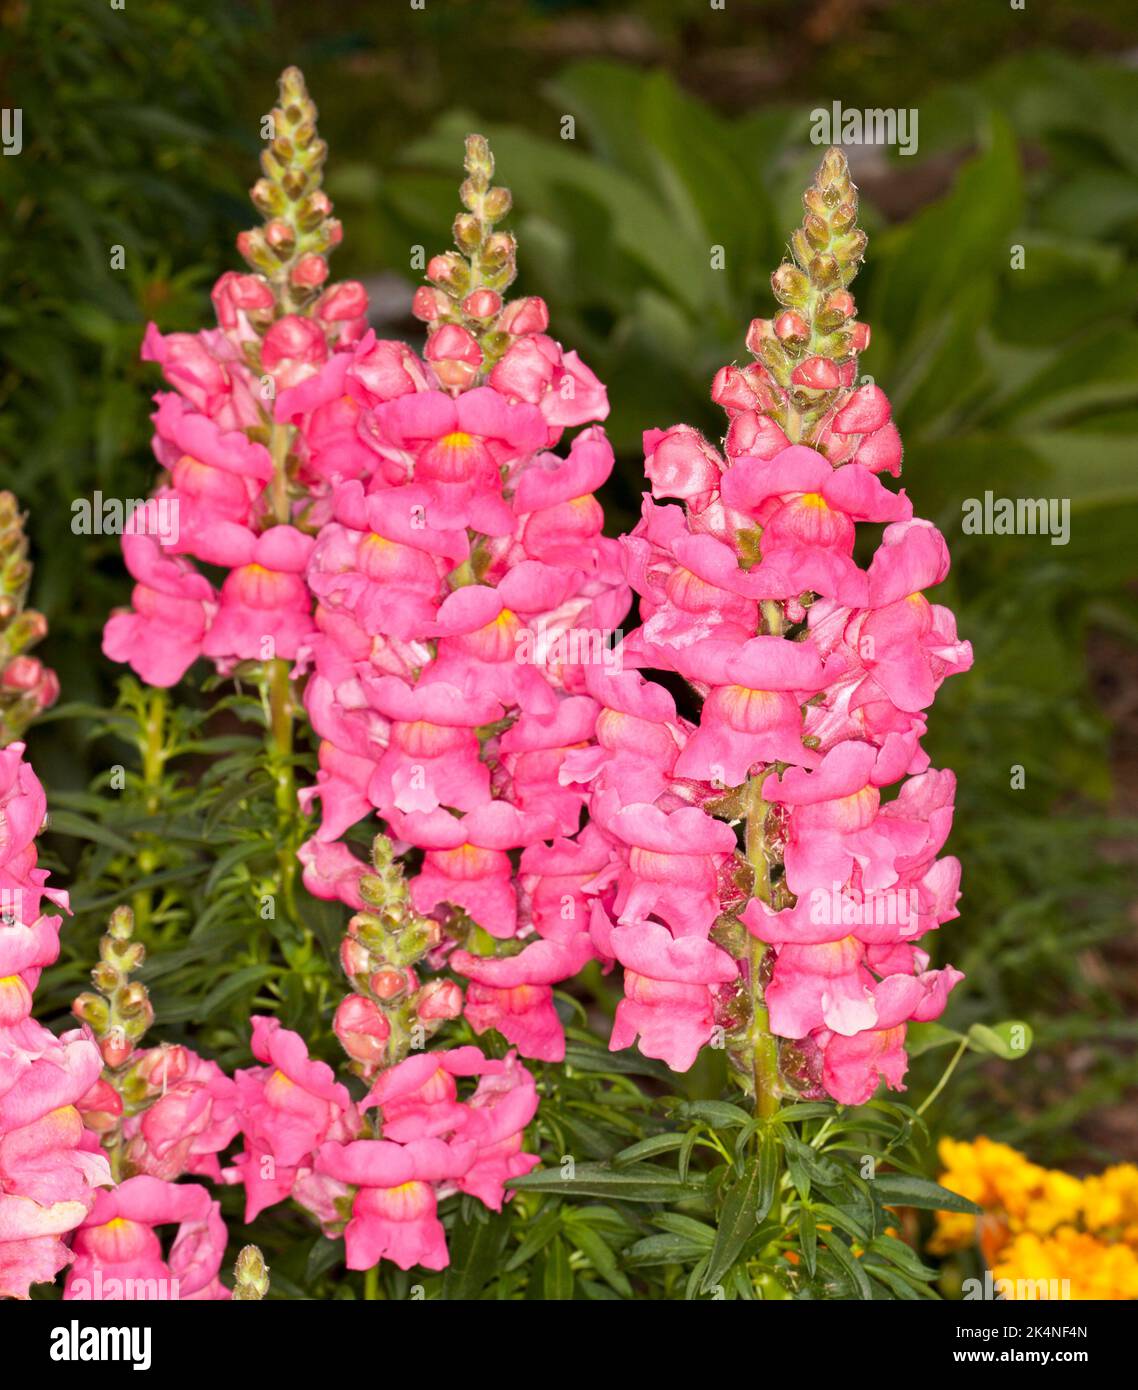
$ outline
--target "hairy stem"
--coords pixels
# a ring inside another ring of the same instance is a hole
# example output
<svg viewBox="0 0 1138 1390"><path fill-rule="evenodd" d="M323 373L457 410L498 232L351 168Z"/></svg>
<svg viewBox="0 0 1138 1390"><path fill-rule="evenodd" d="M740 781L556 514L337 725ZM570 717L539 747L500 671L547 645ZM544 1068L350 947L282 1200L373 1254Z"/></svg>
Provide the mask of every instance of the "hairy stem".
<svg viewBox="0 0 1138 1390"><path fill-rule="evenodd" d="M294 740L294 700L288 661L278 658L266 664L266 686L275 801L278 812L278 845L277 854L285 905L294 917L294 889L297 863L292 842L297 805L293 760Z"/></svg>
<svg viewBox="0 0 1138 1390"><path fill-rule="evenodd" d="M777 1041L769 1029L769 1015L765 1001L762 974L768 947L762 942L752 937L749 948L748 971L751 1011L749 1040L755 1111L762 1117L773 1115L780 1105L780 1089ZM768 904L772 901L770 863L765 832L765 823L769 807L760 794L764 773L752 779L748 785L748 811L746 821L746 856L754 874L753 895Z"/></svg>

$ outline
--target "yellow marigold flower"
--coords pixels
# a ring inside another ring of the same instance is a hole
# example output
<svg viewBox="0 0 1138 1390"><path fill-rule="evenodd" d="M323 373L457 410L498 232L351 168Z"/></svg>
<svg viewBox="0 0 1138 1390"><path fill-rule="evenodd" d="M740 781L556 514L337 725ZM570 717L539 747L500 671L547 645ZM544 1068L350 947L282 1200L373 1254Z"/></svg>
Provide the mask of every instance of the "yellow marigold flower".
<svg viewBox="0 0 1138 1390"><path fill-rule="evenodd" d="M999 1288L1009 1298L1070 1298L1074 1300L1138 1300L1138 1255L1127 1245L1107 1243L1093 1235L1065 1226L1045 1238L1028 1231L1017 1235L1006 1246L991 1270L996 1281L1008 1281Z"/></svg>
<svg viewBox="0 0 1138 1390"><path fill-rule="evenodd" d="M1120 1231L1124 1240L1131 1244L1138 1229L1138 1165L1124 1164L1108 1168L1101 1174L1088 1177L1083 1184L1084 1192L1083 1223L1091 1232Z"/></svg>
<svg viewBox="0 0 1138 1390"><path fill-rule="evenodd" d="M997 1220L986 1222L988 1236L993 1236L995 1227L1010 1226L1017 1230L1025 1227L1046 1232L1065 1219L1071 1219L1071 1193L1068 1183L1076 1182L1063 1174L1054 1175L1029 1161L1012 1147L981 1137L970 1143L945 1138L938 1145L938 1153L945 1170L940 1179L943 1186L977 1203ZM977 1238L977 1218L953 1213L938 1213L936 1233L930 1247L935 1254L974 1245ZM1053 1183L1049 1195L1048 1184L1051 1177L1065 1178L1065 1183ZM1057 1212L1054 1220L1049 1219L1046 1212L1053 1205Z"/></svg>

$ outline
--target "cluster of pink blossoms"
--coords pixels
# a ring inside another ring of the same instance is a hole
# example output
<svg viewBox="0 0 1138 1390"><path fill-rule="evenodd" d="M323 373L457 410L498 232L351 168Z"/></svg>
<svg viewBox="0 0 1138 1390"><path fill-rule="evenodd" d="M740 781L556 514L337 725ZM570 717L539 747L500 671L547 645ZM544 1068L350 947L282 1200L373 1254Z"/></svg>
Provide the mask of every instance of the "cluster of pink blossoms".
<svg viewBox="0 0 1138 1390"><path fill-rule="evenodd" d="M436 257L414 306L431 330L423 358L366 330L361 286L321 288L339 231L318 181L324 154L302 79L286 72L262 180L252 195L270 221L238 242L254 274L225 274L213 290L219 328L192 335L147 333L143 357L159 362L174 392L157 397L155 451L166 477L151 502L172 506L173 528L134 526L123 550L136 584L132 609L109 620L103 647L153 685L171 685L203 654L225 674L242 662L292 661L319 749L319 780L300 799L321 818L300 856L306 888L355 909L341 957L354 987L337 1011L334 1026L355 1070L373 1086L358 1108L301 1039L261 1020L253 1030L260 1067L237 1075L243 1153L224 1177L247 1184L249 1215L291 1195L333 1232L345 1226L352 1268L378 1247L400 1262L442 1259L437 1195L459 1189L500 1207L504 1182L537 1162L522 1152L521 1133L537 1105L533 1081L513 1056L491 1062L474 1049L432 1053L430 1067L406 1052L463 1011L478 1032L494 1027L528 1056L557 1060L565 1050L551 989L595 955L578 887L604 863L595 840L575 841L587 792L558 779L567 751L590 740L599 705L585 692L586 666L607 658L599 644L628 609L618 544L601 536L602 512L593 494L609 475L614 456L598 423L608 412L605 390L586 366L547 335L548 315L541 300L502 301L514 273L514 239L492 229L509 208L509 193L490 187L491 160L483 140L468 141L464 213L454 225L460 252ZM371 874L342 836L376 812L399 851L421 849L422 865L376 918L363 886ZM230 570L219 592L190 561ZM553 452L566 428L582 425L565 458ZM464 978L418 980L419 962ZM132 1172L140 1138L122 1128ZM456 1078L478 1078L468 1099L459 1101Z"/></svg>
<svg viewBox="0 0 1138 1390"><path fill-rule="evenodd" d="M211 292L219 327L194 333L161 334L152 323L146 331L141 355L159 365L172 391L157 394L153 448L165 481L129 520L123 540L124 561L135 582L131 610L115 613L105 627L103 646L107 657L130 665L147 685L170 687L204 654L224 675L243 662L295 659L301 643L313 630L312 601L303 576L314 545L310 525L301 524L321 498L328 459L336 454L344 430L342 402L313 415L298 469L289 477L289 438L279 425L281 398L324 367L343 384L346 365L355 366L354 390L366 401L373 383L382 399L396 345L378 344L366 327L367 296L362 284L346 282L325 287L328 253L343 235L319 180L327 148L316 138L312 106L298 77L282 85L282 107L273 113L278 135L262 157L264 176L253 189L253 200L268 219L265 228L242 234L237 243L255 273L225 272ZM193 561L228 571L217 589Z"/></svg>
<svg viewBox="0 0 1138 1390"><path fill-rule="evenodd" d="M182 1297L227 1298L218 1274L226 1237L217 1202L191 1176L245 1185L247 1220L289 1198L345 1243L349 1268L447 1264L439 1200L462 1192L500 1210L508 1183L538 1162L522 1145L538 1096L520 1056L556 1063L566 1054L552 989L593 960L624 969L612 1040L686 1071L705 1044L721 1044L755 1096L824 1095L853 1104L904 1078L906 1023L938 1016L959 972L931 969L919 938L955 915L960 866L940 853L952 822L953 775L932 770L920 744L938 684L971 662L949 612L924 598L949 569L945 542L880 475L900 473L901 444L883 392L857 382L857 354L869 341L847 288L864 246L845 162L831 151L807 200L807 219L773 284L785 311L748 334L754 365L722 369L711 393L730 420L721 452L686 425L644 436L651 492L631 536L606 539L596 492L612 470L605 387L550 335L542 301L502 299L514 275L514 239L493 229L509 207L484 141L470 137L454 252L432 259L414 310L429 328L423 357L367 331L362 286L324 286L339 228L319 184L324 151L300 74L288 71L255 199L268 221L238 243L254 273L224 275L213 290L219 328L192 335L148 332L143 349L174 389L157 397L155 446L172 527L133 526L123 549L135 586L132 608L110 618L103 647L153 685L170 686L202 655L223 672L274 661L296 685L319 745L317 781L299 799L319 821L298 854L307 891L352 909L340 957L351 986L332 1025L367 1093L359 1100L275 1018L252 1020L253 1066L231 1078L184 1047L137 1047L151 1017L145 991L127 978L142 957L125 918L112 921L92 994L75 1005L96 1036L49 1043L86 1063L71 1099L87 1122L58 1198L75 1235L68 1298L107 1278L176 1280ZM469 1046L423 1052L430 1035L461 1014L477 1033L497 1030L515 1050L498 1061ZM45 1248L12 1255L13 1282L68 1259L53 1233ZM20 971L38 971L51 917L11 939ZM682 677L701 704L690 719L651 672ZM885 528L867 565L855 560L858 522ZM374 815L381 829L367 865L349 841ZM7 1182L8 1149L6 1095L0 1091L0 1182ZM617 628L635 591L642 626L622 641ZM102 1170L93 1135L111 1159L112 1189L94 1196ZM180 1227L166 1257L154 1228ZM193 562L229 571L218 589Z"/></svg>
<svg viewBox="0 0 1138 1390"><path fill-rule="evenodd" d="M30 1284L52 1280L71 1258L63 1239L86 1221L96 1202L96 1188L112 1181L108 1166L93 1136L86 1130L76 1104L97 1078L102 1065L98 1049L88 1033L76 1029L57 1037L31 1017L32 997L42 971L58 957L61 916L41 912L45 900L66 910L67 893L46 887L47 872L37 868L35 839L46 815L46 798L36 775L24 759L24 745L16 741L0 751L0 1117L0 1297L27 1298Z"/></svg>
<svg viewBox="0 0 1138 1390"><path fill-rule="evenodd" d="M594 907L593 938L600 952L625 966L625 999L618 1008L611 1046L631 1044L683 1071L717 1034L745 1076L765 1033L782 1041L766 1085L861 1104L884 1079L898 1088L906 1071L905 1023L936 1018L960 972L931 969L918 938L957 914L959 863L939 855L951 825L953 774L932 770L921 746L928 708L942 679L972 663L949 610L929 602L922 591L943 581L950 565L943 537L879 476L900 471L901 445L884 392L871 383L855 388L857 353L869 341L847 289L865 241L852 227L857 198L840 155L832 150L806 198L808 219L794 241L797 266L785 264L773 279L786 311L773 321L755 321L747 340L757 362L720 370L711 393L730 418L722 454L688 426L645 433L646 471L652 485L640 523L624 543L628 578L639 596L642 626L622 644L625 665L678 673L702 700L697 723L680 716L668 691L630 671L590 687L606 707L597 725L598 748L573 755L567 773L589 783L591 820L615 850L616 920ZM858 522L884 524L883 538L864 570L853 559ZM907 777L895 798L883 804L880 790Z"/></svg>
<svg viewBox="0 0 1138 1390"><path fill-rule="evenodd" d="M417 1264L439 1270L448 1264L444 1230L437 1214L438 1201L453 1193L469 1193L496 1211L503 1207L505 1181L531 1169L538 1157L522 1153L522 1133L537 1111L537 1095L533 1079L512 1053L503 1060L488 1059L475 1046L420 1052L384 1070L357 1107L327 1064L309 1058L304 1040L269 1017L253 1018L253 1052L263 1065L237 1072L244 1148L227 1178L245 1183L247 1222L272 1204L291 1197L319 1220L328 1236L345 1235L347 1267L365 1271L387 1258L406 1270ZM478 1078L468 1100L459 1100L457 1078Z"/></svg>
<svg viewBox="0 0 1138 1390"><path fill-rule="evenodd" d="M530 1057L560 1060L565 1040L552 1005L552 983L573 976L592 955L586 915L564 910L562 879L575 866L588 876L591 848L575 841L587 793L559 776L566 754L591 739L599 705L585 690L588 669L604 665L603 634L612 633L629 603L616 542L601 536L602 512L593 494L613 468L612 450L596 422L608 413L605 390L584 364L548 336L545 304L531 298L503 306L499 292L481 287L464 295L461 312L482 319L482 336L499 344L500 356L489 370L475 334L458 323L440 323L431 290L416 303L432 325L424 363L407 375L404 394L361 412L352 458L340 454L341 477L332 487L332 518L318 534L306 577L318 601L305 703L320 745L320 829L301 851L309 891L361 908L358 880L367 871L338 838L366 815L377 813L396 842L424 853L409 887L418 914L444 913L449 932L431 960L467 978L466 1015L479 1032L493 1026ZM291 396L310 410L341 389L317 375ZM563 458L552 452L566 426L585 425ZM428 272L446 283L456 275L452 262L439 256ZM489 155L472 141L466 166L478 172ZM513 944L520 937L533 938L520 955ZM516 876L510 852L521 854ZM495 238L484 225L483 246Z"/></svg>

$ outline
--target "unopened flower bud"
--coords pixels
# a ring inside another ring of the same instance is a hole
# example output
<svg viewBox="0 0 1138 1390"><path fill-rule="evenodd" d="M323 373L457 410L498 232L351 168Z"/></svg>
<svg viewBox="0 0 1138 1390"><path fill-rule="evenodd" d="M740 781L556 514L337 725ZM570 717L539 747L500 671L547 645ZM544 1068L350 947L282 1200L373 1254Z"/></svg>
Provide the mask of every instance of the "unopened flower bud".
<svg viewBox="0 0 1138 1390"><path fill-rule="evenodd" d="M759 318L751 320L745 339L747 350L757 355L761 352L764 341L770 339L773 333L773 328L770 320Z"/></svg>
<svg viewBox="0 0 1138 1390"><path fill-rule="evenodd" d="M470 253L480 248L483 238L481 221L472 213L460 213L455 219L453 226L453 233L456 244L465 252Z"/></svg>
<svg viewBox="0 0 1138 1390"><path fill-rule="evenodd" d="M20 655L13 658L3 671L0 681L5 688L25 691L34 689L40 682L43 672L43 666L37 658L26 655Z"/></svg>
<svg viewBox="0 0 1138 1390"><path fill-rule="evenodd" d="M290 254L295 247L295 232L290 224L280 219L275 219L267 224L264 229L264 238L268 245L279 254L285 255Z"/></svg>
<svg viewBox="0 0 1138 1390"><path fill-rule="evenodd" d="M804 342L809 338L810 328L805 319L799 314L793 311L786 311L775 318L773 326L775 335L783 342Z"/></svg>
<svg viewBox="0 0 1138 1390"><path fill-rule="evenodd" d="M505 307L498 321L498 329L515 337L544 333L549 325L548 307L541 297L531 296L516 300Z"/></svg>
<svg viewBox="0 0 1138 1390"><path fill-rule="evenodd" d="M321 256L313 254L302 256L290 269L290 282L296 286L306 288L317 288L325 282L329 272L326 260Z"/></svg>
<svg viewBox="0 0 1138 1390"><path fill-rule="evenodd" d="M464 300L462 305L464 312L472 318L488 320L494 317L500 311L502 304L501 297L493 291L485 289L480 289L475 291Z"/></svg>
<svg viewBox="0 0 1138 1390"><path fill-rule="evenodd" d="M360 1064L367 1073L376 1069L384 1062L387 1041L390 1035L390 1023L372 1000L353 994L347 996L338 1007L333 1024L333 1029L349 1057Z"/></svg>
<svg viewBox="0 0 1138 1390"><path fill-rule="evenodd" d="M71 1010L78 1020L89 1025L96 1034L104 1033L109 1024L109 1007L106 1000L95 994L88 992L84 992L77 996L72 1003Z"/></svg>
<svg viewBox="0 0 1138 1390"><path fill-rule="evenodd" d="M510 211L512 204L512 196L508 188L494 187L487 192L483 201L483 215L490 222L498 222Z"/></svg>
<svg viewBox="0 0 1138 1390"><path fill-rule="evenodd" d="M412 301L411 310L414 317L422 322L431 323L437 320L450 309L450 301L444 292L429 286L421 286L416 289Z"/></svg>
<svg viewBox="0 0 1138 1390"><path fill-rule="evenodd" d="M327 288L315 307L316 316L322 321L328 323L346 322L366 315L368 308L368 299L367 292L363 284L357 281L345 281Z"/></svg>
<svg viewBox="0 0 1138 1390"><path fill-rule="evenodd" d="M234 1268L235 1284L232 1296L234 1301L258 1301L265 1299L270 1287L269 1272L260 1249L254 1245L247 1245L240 1252Z"/></svg>
<svg viewBox="0 0 1138 1390"><path fill-rule="evenodd" d="M416 1006L417 1015L425 1022L435 1022L448 1020L458 1017L462 1011L464 999L462 988L453 980L435 979L428 982L421 991Z"/></svg>
<svg viewBox="0 0 1138 1390"><path fill-rule="evenodd" d="M106 995L112 994L123 982L123 978L120 972L111 964L105 961L100 961L91 972L91 977L97 990Z"/></svg>
<svg viewBox="0 0 1138 1390"><path fill-rule="evenodd" d="M789 307L801 307L805 304L810 292L810 282L804 273L786 261L773 273L771 282L774 294L779 303Z"/></svg>
<svg viewBox="0 0 1138 1390"><path fill-rule="evenodd" d="M418 980L413 970L407 969L402 970L384 969L373 973L368 982L369 989L374 996L385 1001L392 1000L407 992L413 992L418 986Z"/></svg>
<svg viewBox="0 0 1138 1390"><path fill-rule="evenodd" d="M790 377L793 385L819 390L835 390L841 383L838 367L834 362L826 358L816 356L808 358L796 367Z"/></svg>
<svg viewBox="0 0 1138 1390"><path fill-rule="evenodd" d="M371 965L371 954L365 946L351 936L345 936L341 942L340 953L340 961L342 969L349 978L353 978L366 975Z"/></svg>
<svg viewBox="0 0 1138 1390"><path fill-rule="evenodd" d="M864 322L857 322L850 326L850 347L852 352L862 352L868 348L871 340L871 330L870 325Z"/></svg>
<svg viewBox="0 0 1138 1390"><path fill-rule="evenodd" d="M122 1029L117 1027L110 1030L99 1042L100 1051L105 1065L113 1070L122 1066L129 1058L134 1050L134 1044Z"/></svg>

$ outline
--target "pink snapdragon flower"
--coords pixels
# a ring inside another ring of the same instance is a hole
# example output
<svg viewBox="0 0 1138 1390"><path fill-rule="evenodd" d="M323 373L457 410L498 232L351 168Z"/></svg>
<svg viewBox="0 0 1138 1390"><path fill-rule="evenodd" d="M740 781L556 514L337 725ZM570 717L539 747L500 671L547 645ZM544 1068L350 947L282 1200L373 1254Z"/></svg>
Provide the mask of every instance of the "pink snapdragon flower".
<svg viewBox="0 0 1138 1390"><path fill-rule="evenodd" d="M588 693L601 704L596 747L569 754L559 775L589 788L591 818L616 857L585 888L615 896L592 910L591 934L599 954L624 966L626 999L618 1006L611 1047L631 1044L683 1071L718 1033L746 1087L760 1087L754 1059L764 1029L780 1041L782 1075L762 1080L779 1094L829 1095L848 1104L868 1100L880 1080L902 1086L906 1022L936 1018L961 974L950 967L932 969L917 940L956 915L959 863L939 855L951 824L954 778L931 768L921 745L929 707L942 680L972 663L948 610L925 597L949 572L944 538L881 475L900 472L900 441L881 388L855 386L857 354L869 341L847 292L865 237L839 238L824 256L800 252L771 281L786 311L772 323L756 320L747 337L755 365L722 369L711 393L729 417L722 453L686 425L645 434L646 474L651 485L639 524L623 542L624 571L639 596L642 626L621 645L625 665L671 671L687 680L699 701L698 723L681 718L667 692L632 675L591 674ZM857 199L839 152L829 153L808 202L818 238L823 206L851 225ZM862 523L885 525L881 541L865 569L854 556ZM882 800L882 790L906 778L895 798Z"/></svg>
<svg viewBox="0 0 1138 1390"><path fill-rule="evenodd" d="M40 913L44 898L66 910L67 894L46 886L46 872L37 868L35 839L47 810L43 790L32 768L24 760L24 745L18 742L0 750L0 989L0 1297L27 1298L32 1283L51 1282L72 1257L63 1239L84 1221L96 1200L96 1187L111 1182L107 1160L89 1146L77 1104L99 1076L103 1060L87 1030L72 1030L57 1037L31 1017L32 997L42 971L58 958L61 917Z"/></svg>
<svg viewBox="0 0 1138 1390"><path fill-rule="evenodd" d="M385 1257L406 1270L416 1264L438 1270L450 1263L443 1228L437 1216L437 1201L449 1191L466 1191L494 1209L502 1207L505 1180L529 1171L539 1160L521 1150L521 1134L537 1110L537 1096L533 1080L512 1053L502 1061L487 1060L477 1048L466 1047L411 1057L382 1074L362 1106L364 1111L377 1107L385 1138L323 1143L316 1157L316 1170L355 1190L345 1233L348 1268L368 1269ZM468 1102L459 1101L456 1077L478 1076L479 1080Z"/></svg>
<svg viewBox="0 0 1138 1390"><path fill-rule="evenodd" d="M265 1065L236 1072L235 1079L240 1100L240 1123L245 1145L227 1178L244 1183L246 1194L246 1222L253 1220L259 1212L289 1196L312 1171L312 1155L329 1137L346 1138L358 1131L358 1118L346 1088L336 1080L327 1064L310 1059L304 1040L272 1018L255 1015L252 1021L252 1045L254 1056Z"/></svg>
<svg viewBox="0 0 1138 1390"><path fill-rule="evenodd" d="M210 1198L207 1189L195 1184L173 1184L145 1174L127 1179L111 1191L101 1192L74 1239L74 1263L68 1272L63 1296L65 1300L116 1299L125 1297L207 1301L224 1300L231 1295L217 1277L226 1246L226 1230L219 1203ZM156 1227L172 1224L178 1227L168 1255L164 1255Z"/></svg>

